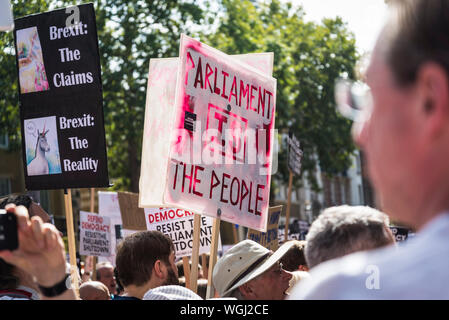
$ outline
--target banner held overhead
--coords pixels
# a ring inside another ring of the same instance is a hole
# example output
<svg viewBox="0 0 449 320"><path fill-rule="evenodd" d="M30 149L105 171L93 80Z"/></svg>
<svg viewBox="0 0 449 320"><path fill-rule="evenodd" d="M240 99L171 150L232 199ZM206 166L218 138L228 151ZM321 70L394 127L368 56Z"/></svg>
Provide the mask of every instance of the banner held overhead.
<svg viewBox="0 0 449 320"><path fill-rule="evenodd" d="M222 220L263 231L266 227L273 149L276 80L271 75L273 54L255 54L252 62L261 64L258 69L250 66L251 55L230 56L188 37L183 34L179 58L151 60L150 64L143 144L139 207L174 207L183 208L215 218L218 209L222 210ZM163 128L172 131L161 140L158 133ZM167 70L177 70L176 79L167 76ZM155 179L160 184L154 185Z"/></svg>
<svg viewBox="0 0 449 320"><path fill-rule="evenodd" d="M184 35L181 37L180 60L175 100L174 123L168 167L168 181L164 195L165 203L181 207L187 207L196 212L215 217L218 208L222 211L220 219L261 230L265 230L266 226L269 197L275 106L276 80L225 54Z"/></svg>

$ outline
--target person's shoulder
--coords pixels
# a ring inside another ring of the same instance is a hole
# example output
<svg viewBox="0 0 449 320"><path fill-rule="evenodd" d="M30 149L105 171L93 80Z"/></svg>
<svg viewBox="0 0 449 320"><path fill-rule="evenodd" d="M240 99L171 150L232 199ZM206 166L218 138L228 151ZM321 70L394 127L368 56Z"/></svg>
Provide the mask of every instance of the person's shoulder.
<svg viewBox="0 0 449 320"><path fill-rule="evenodd" d="M419 266L420 261L415 259L418 253L415 245L400 247L394 246L390 246L368 251L356 252L343 257L325 262L311 269L310 274L310 278L299 283L292 291L291 298L296 299L382 299L396 294L395 288L403 286L402 279L409 278L405 281L411 281L413 274Z"/></svg>
<svg viewBox="0 0 449 320"><path fill-rule="evenodd" d="M347 292L349 288L352 295L356 295L356 292L365 287L366 269L370 264L371 256L366 252L360 252L340 258L324 262L310 270L309 277L299 282L292 290L289 299L347 299Z"/></svg>
<svg viewBox="0 0 449 320"><path fill-rule="evenodd" d="M374 250L355 253L333 260L325 262L311 269L309 279L305 279L292 289L290 299L427 299L440 298L449 294L442 284L448 283L449 279L447 272L449 268L449 259L441 259L449 254L449 246L442 243L434 243L430 246L428 239L419 237L401 247L391 246Z"/></svg>
<svg viewBox="0 0 449 320"><path fill-rule="evenodd" d="M13 288L2 290L0 290L0 300L40 300L40 298L39 293L35 290L31 288L21 285L20 284L17 288Z"/></svg>

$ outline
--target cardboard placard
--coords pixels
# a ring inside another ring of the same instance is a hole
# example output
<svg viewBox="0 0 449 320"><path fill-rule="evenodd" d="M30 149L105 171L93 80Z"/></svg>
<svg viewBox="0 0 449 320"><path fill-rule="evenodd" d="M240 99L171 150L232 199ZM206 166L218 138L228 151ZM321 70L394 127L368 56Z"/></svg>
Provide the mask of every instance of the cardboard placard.
<svg viewBox="0 0 449 320"><path fill-rule="evenodd" d="M15 19L15 38L17 70L18 76L23 158L26 189L31 190L95 187L109 187L104 125L101 74L95 16L93 3L73 7Z"/></svg>
<svg viewBox="0 0 449 320"><path fill-rule="evenodd" d="M80 211L80 255L102 256L109 257L111 254L111 234L110 230L111 226L111 222L110 218L99 215L95 213Z"/></svg>
<svg viewBox="0 0 449 320"><path fill-rule="evenodd" d="M279 246L279 240L278 231L279 221L282 210L282 206L278 206L269 208L267 232L262 232L251 229L248 230L247 239L252 240L273 251L277 250Z"/></svg>
<svg viewBox="0 0 449 320"><path fill-rule="evenodd" d="M180 58L168 61L150 60L150 66L142 159L139 206L144 207L170 206L190 209L205 215L216 217L221 214L220 219L262 231L266 229L273 140L276 80L265 74L272 72L272 54L258 55L259 61L266 61L260 68L270 69L263 73L247 64L239 61L239 57L228 56L221 52L183 35L181 39ZM161 138L159 131L171 129L171 134ZM176 81L170 74L177 69ZM247 54L243 60L250 61Z"/></svg>
<svg viewBox="0 0 449 320"><path fill-rule="evenodd" d="M138 194L129 192L118 192L118 198L120 209L121 216L122 220L122 226L124 229L139 230L146 230L145 215L144 209L138 207Z"/></svg>
<svg viewBox="0 0 449 320"><path fill-rule="evenodd" d="M177 208L145 208L146 226L148 230L154 230L159 231L169 236L172 240L174 244L176 253L176 258L178 258L192 255L194 231L194 218L195 214L192 212ZM213 218L205 216L201 216L201 221L199 254L207 253L210 251L212 232ZM218 248L221 250L221 241L219 240Z"/></svg>

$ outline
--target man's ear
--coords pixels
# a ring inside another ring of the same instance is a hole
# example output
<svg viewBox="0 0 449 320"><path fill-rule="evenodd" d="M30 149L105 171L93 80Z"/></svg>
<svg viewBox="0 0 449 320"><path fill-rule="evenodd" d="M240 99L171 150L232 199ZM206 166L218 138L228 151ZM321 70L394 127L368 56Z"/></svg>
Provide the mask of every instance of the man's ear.
<svg viewBox="0 0 449 320"><path fill-rule="evenodd" d="M424 134L432 138L435 138L442 134L447 128L449 121L449 82L448 75L442 66L433 62L429 62L422 65L419 69L417 75L417 80L418 92L420 96L420 111L423 126Z"/></svg>
<svg viewBox="0 0 449 320"><path fill-rule="evenodd" d="M165 276L165 272L166 270L164 269L165 267L161 261L162 260L156 260L155 264L154 265L154 272L157 277L163 279Z"/></svg>
<svg viewBox="0 0 449 320"><path fill-rule="evenodd" d="M253 298L254 297L252 288L250 283L245 283L238 288L240 292L245 298L245 299L249 300Z"/></svg>

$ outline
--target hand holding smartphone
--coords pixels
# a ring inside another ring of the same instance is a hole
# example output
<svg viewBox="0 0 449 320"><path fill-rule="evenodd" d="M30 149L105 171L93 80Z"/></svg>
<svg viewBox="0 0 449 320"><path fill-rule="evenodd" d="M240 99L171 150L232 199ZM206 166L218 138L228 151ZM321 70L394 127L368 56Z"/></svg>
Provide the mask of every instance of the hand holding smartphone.
<svg viewBox="0 0 449 320"><path fill-rule="evenodd" d="M8 250L12 251L18 249L18 237L17 222L17 218L15 214L8 212L4 209L0 209L0 250Z"/></svg>

